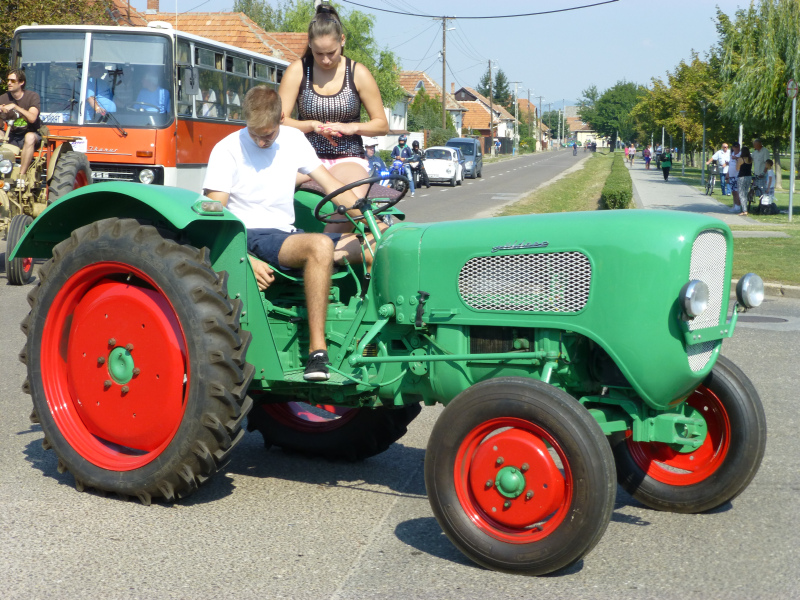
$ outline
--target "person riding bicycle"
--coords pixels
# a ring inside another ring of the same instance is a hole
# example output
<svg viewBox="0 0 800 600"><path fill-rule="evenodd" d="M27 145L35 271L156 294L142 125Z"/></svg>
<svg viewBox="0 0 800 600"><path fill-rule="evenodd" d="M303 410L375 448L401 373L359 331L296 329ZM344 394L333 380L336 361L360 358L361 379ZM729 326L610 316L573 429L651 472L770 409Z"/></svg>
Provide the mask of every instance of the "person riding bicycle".
<svg viewBox="0 0 800 600"><path fill-rule="evenodd" d="M393 160L396 159L404 163L404 169L410 183L411 197L415 197L415 187L412 173L407 161L413 156L412 151L406 144L407 140L407 135L401 134L398 139L398 144L393 148L391 156Z"/></svg>
<svg viewBox="0 0 800 600"><path fill-rule="evenodd" d="M418 172L418 181L421 187L424 184L427 188L431 187L427 173L424 166L424 156L420 146L419 141L415 140L412 143L412 160L416 160L417 166L411 169Z"/></svg>

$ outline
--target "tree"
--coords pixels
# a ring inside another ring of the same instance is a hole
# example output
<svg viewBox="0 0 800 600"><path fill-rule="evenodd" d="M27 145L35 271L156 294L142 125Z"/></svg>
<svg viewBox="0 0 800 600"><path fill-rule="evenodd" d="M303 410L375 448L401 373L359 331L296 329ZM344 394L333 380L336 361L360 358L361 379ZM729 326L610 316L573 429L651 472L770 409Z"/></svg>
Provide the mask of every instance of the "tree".
<svg viewBox="0 0 800 600"><path fill-rule="evenodd" d="M487 66L487 70L481 78L475 89L480 94L487 98L491 98L493 102L507 108L511 107L513 110L513 97L510 91L507 77L501 69L498 70L491 83L491 92L490 89L490 74Z"/></svg>
<svg viewBox="0 0 800 600"><path fill-rule="evenodd" d="M85 0L37 0L33 2L29 0L6 0L0 10L0 62L4 67L10 64L11 44L14 30L20 26L35 23L42 25L53 25L68 24L72 25L88 23L103 23L107 20L106 15L107 4L103 1Z"/></svg>
<svg viewBox="0 0 800 600"><path fill-rule="evenodd" d="M346 38L346 56L365 65L373 75L378 85L384 106L392 106L404 97L405 92L399 85L399 68L397 58L391 50L379 48L374 35L375 17L357 10L348 11L338 6L332 4L340 15ZM314 0L287 0L283 2L278 1L274 7L266 0L236 0L233 7L234 12L243 12L265 31L292 32L307 32L309 23L315 14Z"/></svg>
<svg viewBox="0 0 800 600"><path fill-rule="evenodd" d="M791 100L787 98L785 88L789 79L799 80L800 71L800 4L795 0L756 0L748 8L736 11L733 22L719 8L717 13L720 41L718 49L722 63L722 76L727 84L720 97L723 116L736 123L743 123L748 130L763 137L766 145L772 147L777 182L780 186L780 149L788 141L791 118Z"/></svg>
<svg viewBox="0 0 800 600"><path fill-rule="evenodd" d="M611 147L615 148L618 134L624 141L634 141L636 130L631 113L639 101L646 93L646 89L640 85L622 80L604 92L597 100L594 106L595 110L587 122L597 133L611 138Z"/></svg>
<svg viewBox="0 0 800 600"><path fill-rule="evenodd" d="M596 111L595 106L600 96L598 91L596 85L591 85L590 87L582 91L582 97L578 102L579 107L578 112L579 116L583 122L590 123L595 116Z"/></svg>
<svg viewBox="0 0 800 600"><path fill-rule="evenodd" d="M408 129L411 131L420 131L441 128L442 114L442 105L440 96L430 97L423 86L418 92L409 106L408 113ZM447 113L447 129L455 131L455 128L451 116Z"/></svg>

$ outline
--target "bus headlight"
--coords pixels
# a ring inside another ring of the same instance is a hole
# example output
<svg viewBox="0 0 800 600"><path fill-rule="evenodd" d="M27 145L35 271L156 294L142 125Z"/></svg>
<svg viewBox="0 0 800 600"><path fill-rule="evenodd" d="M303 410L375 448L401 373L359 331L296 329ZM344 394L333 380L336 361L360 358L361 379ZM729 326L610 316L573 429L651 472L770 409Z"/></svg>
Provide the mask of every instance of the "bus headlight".
<svg viewBox="0 0 800 600"><path fill-rule="evenodd" d="M138 177L140 182L144 184L152 184L155 178L154 170L147 168L140 170Z"/></svg>
<svg viewBox="0 0 800 600"><path fill-rule="evenodd" d="M763 281L756 273L748 273L741 278L737 284L736 289L737 300L740 304L749 309L760 306L764 298L764 286Z"/></svg>
<svg viewBox="0 0 800 600"><path fill-rule="evenodd" d="M13 165L11 161L7 159L2 159L4 160L0 160L0 174L6 175L10 173L13 169Z"/></svg>
<svg viewBox="0 0 800 600"><path fill-rule="evenodd" d="M697 280L692 280L683 286L679 295L680 303L687 318L692 319L700 315L707 309L709 302L709 291L708 287L703 281Z"/></svg>

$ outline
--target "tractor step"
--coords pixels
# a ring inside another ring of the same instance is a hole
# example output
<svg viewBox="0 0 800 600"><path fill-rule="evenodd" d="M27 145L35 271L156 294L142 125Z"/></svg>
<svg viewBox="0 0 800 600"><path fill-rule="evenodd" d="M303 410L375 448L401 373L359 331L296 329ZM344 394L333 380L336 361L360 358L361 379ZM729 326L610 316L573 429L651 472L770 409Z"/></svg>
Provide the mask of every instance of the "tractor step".
<svg viewBox="0 0 800 600"><path fill-rule="evenodd" d="M331 372L329 380L325 381L308 381L304 380L303 375L304 373L302 369L285 373L284 379L286 382L297 383L302 383L314 385L335 385L339 386L344 384L353 383L353 381L337 373Z"/></svg>

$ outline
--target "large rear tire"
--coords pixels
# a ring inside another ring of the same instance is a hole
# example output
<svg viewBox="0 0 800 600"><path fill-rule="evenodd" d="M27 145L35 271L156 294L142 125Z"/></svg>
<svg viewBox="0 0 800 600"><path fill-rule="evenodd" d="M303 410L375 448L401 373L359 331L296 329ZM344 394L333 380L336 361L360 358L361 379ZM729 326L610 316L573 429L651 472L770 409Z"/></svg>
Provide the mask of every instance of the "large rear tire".
<svg viewBox="0 0 800 600"><path fill-rule="evenodd" d="M51 203L74 190L92 183L92 173L89 161L85 154L78 152L68 152L59 156L49 187L48 196L48 203Z"/></svg>
<svg viewBox="0 0 800 600"><path fill-rule="evenodd" d="M615 498L614 465L610 448L598 424L586 409L565 393L539 381L509 377L484 381L465 390L448 405L436 422L428 445L425 462L425 482L433 512L448 538L470 559L488 568L504 572L541 575L567 567L586 555L601 538L610 520Z"/></svg>
<svg viewBox="0 0 800 600"><path fill-rule="evenodd" d="M17 257L13 260L9 260L10 255L23 235L26 229L32 222L32 216L21 214L13 217L9 226L7 238L5 257L5 267L8 283L12 285L26 285L31 279L33 274L34 262L32 258L26 257Z"/></svg>
<svg viewBox="0 0 800 600"><path fill-rule="evenodd" d="M266 403L256 407L248 418L248 429L260 431L267 447L273 446L315 457L343 459L352 461L365 459L385 451L407 432L407 427L421 411L421 405L413 404L398 408L350 408L327 405L310 405L304 402L288 401L284 403Z"/></svg>
<svg viewBox="0 0 800 600"><path fill-rule="evenodd" d="M637 500L654 509L684 513L696 513L711 510L733 499L745 489L758 471L766 445L766 419L757 391L743 372L724 356L719 356L717 362L704 382L686 402L706 418L708 432L704 444L695 451L682 452L666 444L633 442L626 434L615 434L611 439L620 485Z"/></svg>
<svg viewBox="0 0 800 600"><path fill-rule="evenodd" d="M21 325L28 341L20 357L29 369L25 389L32 395L34 410L44 431L44 448L53 448L59 458L59 470L70 470L80 491L85 487L138 497L145 505L158 496L170 501L189 495L225 463L229 454L245 433L241 425L253 402L246 394L254 369L244 361L251 334L240 329L241 301L227 299L226 275L211 270L208 252L177 242L170 233L131 219L111 218L82 227L54 248L53 258L40 268L40 281L27 297L32 309Z"/></svg>

